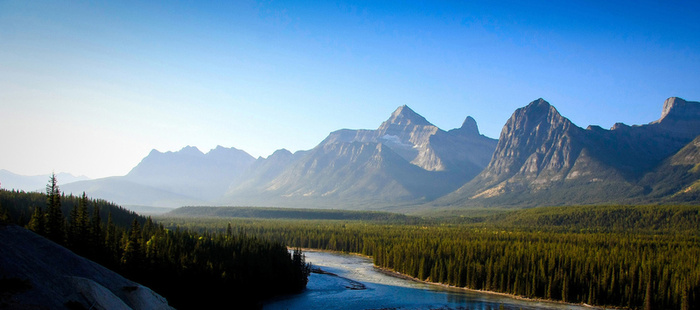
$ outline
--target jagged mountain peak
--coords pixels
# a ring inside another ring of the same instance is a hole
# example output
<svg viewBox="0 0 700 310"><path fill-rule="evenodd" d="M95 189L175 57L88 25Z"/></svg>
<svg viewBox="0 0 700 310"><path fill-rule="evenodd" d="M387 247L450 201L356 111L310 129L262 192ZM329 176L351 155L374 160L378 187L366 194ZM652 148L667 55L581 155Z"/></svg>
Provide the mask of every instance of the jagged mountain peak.
<svg viewBox="0 0 700 310"><path fill-rule="evenodd" d="M541 98L533 101L526 106L517 110L525 113L523 114L534 115L544 115L551 114L555 115L560 116L559 112L557 111L555 107L545 100Z"/></svg>
<svg viewBox="0 0 700 310"><path fill-rule="evenodd" d="M220 146L215 147L217 148L212 149L201 157L207 158L206 160L223 164L227 163L246 162L251 163L255 160L251 155L244 151L233 147L228 148Z"/></svg>
<svg viewBox="0 0 700 310"><path fill-rule="evenodd" d="M189 146L184 147L179 151L177 151L181 154L192 155L196 156L203 155L205 154L199 150L196 146L191 146L187 145Z"/></svg>
<svg viewBox="0 0 700 310"><path fill-rule="evenodd" d="M467 116L461 127L462 128L473 128L477 130L478 132L478 130L475 119L473 117L469 116Z"/></svg>
<svg viewBox="0 0 700 310"><path fill-rule="evenodd" d="M467 116L462 125L459 129L459 131L465 133L469 133L477 135L480 135L479 130L475 119L470 116Z"/></svg>
<svg viewBox="0 0 700 310"><path fill-rule="evenodd" d="M511 117L504 126L500 140L505 138L515 132L519 132L524 130L526 134L535 134L547 128L562 128L575 127L571 121L561 115L556 108L540 97L526 106L518 109L513 113ZM546 124L548 127L542 127L542 124Z"/></svg>
<svg viewBox="0 0 700 310"><path fill-rule="evenodd" d="M551 104L542 98L539 98L535 100L528 104L528 106L538 106L547 107L551 106Z"/></svg>
<svg viewBox="0 0 700 310"><path fill-rule="evenodd" d="M205 154L208 155L219 155L224 156L239 153L248 153L244 151L233 147L226 147L219 145L218 144L215 148L208 150L210 151Z"/></svg>
<svg viewBox="0 0 700 310"><path fill-rule="evenodd" d="M515 111L503 128L493 157L486 170L482 172L478 178L485 183L493 185L512 177L534 180L541 177L541 181L550 178L562 178L573 165L580 149L576 144L581 129L564 117L551 105L546 101L540 98Z"/></svg>
<svg viewBox="0 0 700 310"><path fill-rule="evenodd" d="M612 130L625 130L631 128L630 126L626 124L621 122L617 122L609 129Z"/></svg>
<svg viewBox="0 0 700 310"><path fill-rule="evenodd" d="M399 107L394 111L389 119L384 123L395 125L407 126L408 125L431 126L433 125L429 122L422 116L414 111L406 105L404 105Z"/></svg>
<svg viewBox="0 0 700 310"><path fill-rule="evenodd" d="M240 150L237 149L232 147L233 148L227 148L220 145L216 145L218 146L210 150L207 154L207 155L220 154L227 154L231 152L235 152Z"/></svg>

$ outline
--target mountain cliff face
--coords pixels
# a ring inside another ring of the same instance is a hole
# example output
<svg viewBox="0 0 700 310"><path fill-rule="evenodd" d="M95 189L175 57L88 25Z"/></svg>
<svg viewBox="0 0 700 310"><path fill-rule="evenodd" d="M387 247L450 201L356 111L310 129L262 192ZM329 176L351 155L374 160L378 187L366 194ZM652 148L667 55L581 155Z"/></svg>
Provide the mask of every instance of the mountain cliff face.
<svg viewBox="0 0 700 310"><path fill-rule="evenodd" d="M442 206L524 206L605 203L693 202L700 200L697 138L700 134L700 103L673 97L665 100L660 119L644 125L615 124L609 131L598 126L578 127L543 99L538 99L515 111L503 127L499 141L480 135L475 119L467 117L461 127L447 131L440 129L406 106L399 107L375 130L357 130L343 129L333 132L312 150L293 153L282 149L266 158L255 159L241 150L218 147L206 154L193 147L187 147L177 152L162 153L154 150L126 176L78 182L65 185L61 188L77 194L85 191L94 196L130 205L167 206L214 204L223 205L286 206L377 209L386 207L428 204Z"/></svg>
<svg viewBox="0 0 700 310"><path fill-rule="evenodd" d="M561 116L556 109L543 99L539 99L516 111L507 122L501 133L498 144L491 160L486 169L479 177L485 186L492 186L509 179L539 183L561 180L567 177L582 149L582 130L574 125L571 121Z"/></svg>
<svg viewBox="0 0 700 310"><path fill-rule="evenodd" d="M288 205L310 205L333 207L383 206L388 204L413 203L432 200L452 191L474 176L486 165L497 141L479 134L476 122L469 117L461 128L446 132L435 126L406 106L401 106L376 130L339 130L332 133L315 148L299 157L293 159L286 153L275 154L265 161L272 163L282 161L290 165L271 179L253 178L258 181L244 180L227 193L225 202L241 204Z"/></svg>
<svg viewBox="0 0 700 310"><path fill-rule="evenodd" d="M639 126L616 125L609 131L596 126L590 126L584 130L559 114L554 107L542 99L534 101L514 113L504 126L496 149L488 166L474 179L444 199L442 203L528 205L555 204L606 203L630 201L649 194L651 186L640 181L664 160L678 151L700 134L700 103L685 101L679 98L670 98L665 102L661 119L648 124Z"/></svg>
<svg viewBox="0 0 700 310"><path fill-rule="evenodd" d="M444 171L462 174L464 179L469 179L474 176L487 164L496 144L496 140L480 135L474 118L468 117L461 128L445 132L406 106L401 106L384 122L375 130L354 130L344 129L331 133L320 145L341 142L382 143L410 163L428 171Z"/></svg>

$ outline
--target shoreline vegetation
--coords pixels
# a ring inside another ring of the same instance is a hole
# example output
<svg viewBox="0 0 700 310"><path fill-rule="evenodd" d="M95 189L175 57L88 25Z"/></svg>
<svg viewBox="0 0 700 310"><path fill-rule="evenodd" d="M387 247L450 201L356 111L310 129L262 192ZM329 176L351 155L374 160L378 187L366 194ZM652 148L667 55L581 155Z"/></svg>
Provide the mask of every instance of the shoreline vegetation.
<svg viewBox="0 0 700 310"><path fill-rule="evenodd" d="M486 290L478 290L465 287L459 287L427 280L421 280L393 270L373 265L375 269L384 274L394 277L426 284L438 286L445 288L481 293L493 295L503 296L519 300L538 302L544 302L568 305L585 306L594 309L622 309L624 308L619 308L604 306L590 305L583 303L571 303L558 300L535 298L530 298L501 292Z"/></svg>
<svg viewBox="0 0 700 310"><path fill-rule="evenodd" d="M391 221L325 220L299 218L287 219L265 219L217 217L160 217L159 221L168 226L180 226L215 232L231 224L240 233L278 241L293 247L361 254L372 259L374 265L424 281L429 280L444 286L510 295L529 299L606 308L653 309L700 309L700 206L571 206L525 209L474 218L454 218L450 219L422 218L408 224Z"/></svg>
<svg viewBox="0 0 700 310"><path fill-rule="evenodd" d="M275 282L281 292L289 292L290 287L275 281L275 273L264 267L271 254L288 267L289 279L297 287L305 286L307 278L291 274L308 273L301 258L292 263L287 247L359 254L372 260L373 265L428 283L480 292L486 292L530 300L609 308L650 309L700 309L700 206L588 206L544 207L511 211L471 218L427 218L396 216L386 213L375 213L269 208L262 210L267 218L197 215L194 209L188 209L189 216L162 216L146 218L104 201L61 195L53 179L45 194L0 190L0 221L27 227L59 243L74 247L79 254L97 255L97 262L131 276L160 293L178 281L197 284L206 275L212 284L223 281L245 290L253 287L235 274L253 276L250 281L263 287ZM163 295L177 307L177 297L186 305L188 293L177 287ZM210 292L199 286L191 286L187 289ZM234 261L228 253L232 248L236 254ZM146 275L148 270L163 277ZM161 282L149 284L150 278Z"/></svg>
<svg viewBox="0 0 700 310"><path fill-rule="evenodd" d="M374 269L383 274L396 278L450 289L473 292L494 295L507 297L519 300L538 302L556 303L557 304L582 306L594 309L626 309L622 308L609 306L589 305L585 303L573 303L556 300L536 298L530 298L501 292L486 290L478 290L465 287L459 287L436 282L432 282L428 280L423 280L398 272L394 270L378 266L373 264ZM348 255L352 255L368 259L372 259L372 257L358 253L354 253L330 250L322 250L310 248L301 248L302 251L306 253L311 252L316 252ZM341 277L338 275L325 271L315 266L312 270L313 273L324 274ZM340 277L346 279L348 278Z"/></svg>

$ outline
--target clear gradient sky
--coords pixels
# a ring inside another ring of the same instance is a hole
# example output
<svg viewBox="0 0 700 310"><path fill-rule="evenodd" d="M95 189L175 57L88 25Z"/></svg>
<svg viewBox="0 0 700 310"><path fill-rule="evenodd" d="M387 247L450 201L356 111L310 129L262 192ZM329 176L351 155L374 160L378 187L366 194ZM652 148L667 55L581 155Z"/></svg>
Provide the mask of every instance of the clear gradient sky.
<svg viewBox="0 0 700 310"><path fill-rule="evenodd" d="M474 116L483 134L495 138L514 110L542 96L581 128L593 123L609 129L614 123L643 124L659 118L664 99L673 96L700 101L700 4L696 1L390 1L335 2L327 1L158 1L0 1L0 168L27 175L67 172L94 178L125 174L153 149L172 152L190 144L205 152L219 145L242 149L254 156L267 156L280 147L293 151L313 148L332 131L343 128L375 129L399 106L406 104L445 131L460 126L466 115Z"/></svg>

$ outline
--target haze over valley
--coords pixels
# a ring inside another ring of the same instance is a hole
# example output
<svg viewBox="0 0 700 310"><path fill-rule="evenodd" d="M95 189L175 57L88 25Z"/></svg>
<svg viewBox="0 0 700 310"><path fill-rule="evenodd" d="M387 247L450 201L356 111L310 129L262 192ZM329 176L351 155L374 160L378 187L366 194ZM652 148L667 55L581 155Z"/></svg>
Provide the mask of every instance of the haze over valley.
<svg viewBox="0 0 700 310"><path fill-rule="evenodd" d="M394 309L398 310L517 309L700 309L700 30L698 1L277 1L109 1L1 0L0 9L0 233L0 309Z"/></svg>
<svg viewBox="0 0 700 310"><path fill-rule="evenodd" d="M82 192L126 206L164 207L173 208L186 205L229 205L275 207L308 207L377 210L383 209L420 210L461 206L501 206L522 207L544 205L606 204L621 203L697 203L700 176L696 167L700 162L697 154L700 131L700 103L673 97L664 102L660 119L647 124L631 126L619 123L607 130L593 125L584 129L574 124L543 99L538 99L515 111L504 126L498 141L480 134L476 120L468 115L461 127L445 131L437 127L406 105L399 107L376 129L340 129L331 133L313 149L293 153L282 148L266 158L254 158L243 150L218 146L205 154L192 145L175 152L160 152L154 149L126 175L90 180L80 180L61 185L64 192L78 195Z"/></svg>

